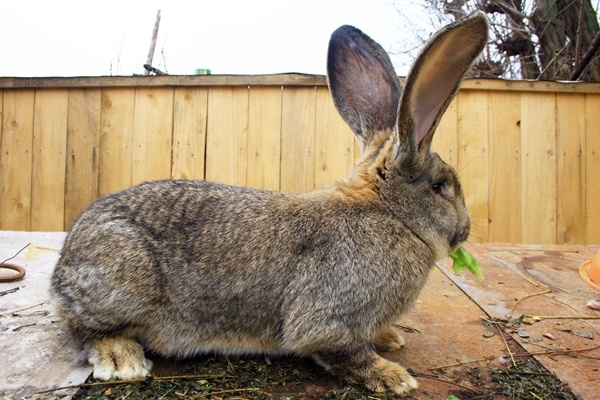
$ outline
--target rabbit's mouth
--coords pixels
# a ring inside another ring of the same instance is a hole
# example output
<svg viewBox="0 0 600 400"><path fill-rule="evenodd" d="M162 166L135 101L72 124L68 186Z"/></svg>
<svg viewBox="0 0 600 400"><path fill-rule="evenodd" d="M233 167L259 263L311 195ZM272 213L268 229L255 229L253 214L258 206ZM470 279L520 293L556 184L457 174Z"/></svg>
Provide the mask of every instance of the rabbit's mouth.
<svg viewBox="0 0 600 400"><path fill-rule="evenodd" d="M456 231L449 244L450 249L450 253L456 250L462 242L466 241L470 233L470 224L467 224L464 228L460 228Z"/></svg>
<svg viewBox="0 0 600 400"><path fill-rule="evenodd" d="M461 238L457 233L451 240L449 245L450 249L450 253L456 250L459 246L462 241Z"/></svg>

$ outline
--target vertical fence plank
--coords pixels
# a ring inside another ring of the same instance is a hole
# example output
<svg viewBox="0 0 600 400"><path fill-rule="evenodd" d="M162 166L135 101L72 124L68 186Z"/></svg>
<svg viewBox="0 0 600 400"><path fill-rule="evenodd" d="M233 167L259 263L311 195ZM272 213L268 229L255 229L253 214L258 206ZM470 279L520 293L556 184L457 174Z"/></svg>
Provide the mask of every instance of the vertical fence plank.
<svg viewBox="0 0 600 400"><path fill-rule="evenodd" d="M248 133L248 153L247 186L257 188L271 190L280 190L281 138L281 125L282 91L281 87L251 87L249 94Z"/></svg>
<svg viewBox="0 0 600 400"><path fill-rule="evenodd" d="M31 229L35 231L59 231L64 230L65 203L65 180L67 133L68 91L59 89L41 89L36 91L33 139Z"/></svg>
<svg viewBox="0 0 600 400"><path fill-rule="evenodd" d="M343 120L335 107L328 90L326 87L318 87L316 93L315 146L315 181L314 186L317 188L333 183L339 179L347 176L352 168L355 158L354 152L355 146L355 139L349 127Z"/></svg>
<svg viewBox="0 0 600 400"><path fill-rule="evenodd" d="M135 97L135 88L129 88L117 89L102 89L101 118L99 180L98 184L100 197L132 186L132 155Z"/></svg>
<svg viewBox="0 0 600 400"><path fill-rule="evenodd" d="M521 144L521 95L517 92L494 92L490 94L489 137L490 160L489 183L489 241L493 242L498 241L513 243L520 243L521 239Z"/></svg>
<svg viewBox="0 0 600 400"><path fill-rule="evenodd" d="M174 96L173 145L173 162L171 174L173 178L194 179L204 179L205 169L204 171L208 96L208 89L202 88L176 88Z"/></svg>
<svg viewBox="0 0 600 400"><path fill-rule="evenodd" d="M585 187L586 221L586 244L600 244L600 179L599 175L600 167L600 125L598 122L598 113L600 109L600 94L587 94L585 108L587 118L585 120L586 137L585 135L586 144Z"/></svg>
<svg viewBox="0 0 600 400"><path fill-rule="evenodd" d="M133 139L133 152L132 185L147 181L170 178L171 170L173 115L173 103L174 89L166 88L137 88L135 98L134 130Z"/></svg>
<svg viewBox="0 0 600 400"><path fill-rule="evenodd" d="M585 243L585 160L583 152L585 151L585 116L582 112L585 108L585 94L556 94L556 131L557 185L557 228L556 243L560 244L567 243Z"/></svg>
<svg viewBox="0 0 600 400"><path fill-rule="evenodd" d="M555 116L556 102L556 95L552 93L540 93L531 92L522 94L522 179L522 214L523 218L522 231L522 242L527 243L553 244L556 240L556 198L557 194L556 179L556 120Z"/></svg>
<svg viewBox="0 0 600 400"><path fill-rule="evenodd" d="M1 132L0 155L0 230L31 230L31 186L34 107L35 92L31 90L16 90L14 91L5 91L0 97L2 115L0 128Z"/></svg>
<svg viewBox="0 0 600 400"><path fill-rule="evenodd" d="M290 193L304 192L313 189L315 185L315 123L316 101L316 87L301 87L295 88L285 87L282 96L282 138L281 147L282 151L281 174L281 190Z"/></svg>
<svg viewBox="0 0 600 400"><path fill-rule="evenodd" d="M436 152L444 161L456 169L458 164L458 126L457 122L458 118L457 109L457 99L455 98L448 107L436 130L432 144L432 151Z"/></svg>
<svg viewBox="0 0 600 400"><path fill-rule="evenodd" d="M67 146L65 200L65 227L68 228L76 217L90 204L98 198L98 169L101 113L101 89L70 89L69 94L69 103L67 127Z"/></svg>
<svg viewBox="0 0 600 400"><path fill-rule="evenodd" d="M458 165L458 171L465 195L467 208L471 219L471 231L470 240L474 242L488 242L488 178L489 160L488 137L487 129L488 125L488 91L463 91L457 103L458 111L458 146L459 150Z"/></svg>
<svg viewBox="0 0 600 400"><path fill-rule="evenodd" d="M206 158L206 179L211 181L242 186L246 185L247 165L247 141L248 119L248 87L232 87L228 88L214 87L209 89Z"/></svg>

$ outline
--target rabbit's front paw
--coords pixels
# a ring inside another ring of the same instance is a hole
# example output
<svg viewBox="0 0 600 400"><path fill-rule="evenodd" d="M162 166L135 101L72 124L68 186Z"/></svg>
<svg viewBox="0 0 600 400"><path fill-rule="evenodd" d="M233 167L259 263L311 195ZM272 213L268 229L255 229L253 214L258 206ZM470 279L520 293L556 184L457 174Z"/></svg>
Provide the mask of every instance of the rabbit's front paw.
<svg viewBox="0 0 600 400"><path fill-rule="evenodd" d="M144 357L144 353L141 345L132 339L123 337L105 338L94 342L88 354L88 362L94 367L93 376L97 380L107 381L113 378L123 380L144 379L149 373L152 367L152 362Z"/></svg>
<svg viewBox="0 0 600 400"><path fill-rule="evenodd" d="M376 360L372 366L371 373L367 374L364 384L367 388L375 392L381 392L390 391L400 395L407 395L412 390L418 388L418 381L409 374L407 370L400 365L380 357Z"/></svg>
<svg viewBox="0 0 600 400"><path fill-rule="evenodd" d="M398 332L395 328L391 327L387 327L379 331L373 341L373 343L377 351L382 352L388 352L398 350L402 348L405 344L405 340Z"/></svg>
<svg viewBox="0 0 600 400"><path fill-rule="evenodd" d="M418 388L418 382L408 372L405 368L380 356L372 350L363 348L354 353L347 351L341 351L324 353L313 356L316 360L333 374L350 383L361 385L374 392L383 392L390 391L400 395L406 395L412 390Z"/></svg>

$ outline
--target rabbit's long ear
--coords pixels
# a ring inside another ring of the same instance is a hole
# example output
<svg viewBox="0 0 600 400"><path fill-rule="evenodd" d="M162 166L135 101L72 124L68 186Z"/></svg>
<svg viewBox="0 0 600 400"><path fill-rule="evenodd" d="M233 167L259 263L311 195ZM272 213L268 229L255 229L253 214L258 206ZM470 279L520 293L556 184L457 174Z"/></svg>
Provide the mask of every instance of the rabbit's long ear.
<svg viewBox="0 0 600 400"><path fill-rule="evenodd" d="M399 81L388 55L380 45L356 28L347 25L339 28L332 34L329 44L327 66L328 81L335 105L342 117L352 129L360 144L362 151L369 144L374 134L379 131L392 130L396 127L398 107L401 91Z"/></svg>
<svg viewBox="0 0 600 400"><path fill-rule="evenodd" d="M398 138L394 151L395 162L402 169L419 168L429 152L434 132L444 112L455 95L462 79L482 51L487 41L488 27L487 18L483 12L476 12L441 29L430 39L413 64L408 74L401 101L398 119Z"/></svg>

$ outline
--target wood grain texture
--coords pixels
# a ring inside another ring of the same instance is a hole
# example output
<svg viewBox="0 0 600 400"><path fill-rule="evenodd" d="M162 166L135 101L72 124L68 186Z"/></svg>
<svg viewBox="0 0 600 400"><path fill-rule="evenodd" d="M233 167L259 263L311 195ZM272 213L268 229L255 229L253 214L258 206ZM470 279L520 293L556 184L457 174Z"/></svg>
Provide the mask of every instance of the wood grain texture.
<svg viewBox="0 0 600 400"><path fill-rule="evenodd" d="M557 225L556 220L557 173L556 156L556 119L555 115L556 103L556 95L552 93L524 93L521 98L522 112L522 166L522 177L523 181L521 189L523 223L522 224L522 243L532 243L551 244L555 242Z"/></svg>
<svg viewBox="0 0 600 400"><path fill-rule="evenodd" d="M521 149L521 94L512 92L501 92L490 95L488 128L490 157L489 162L489 199L489 225L488 242L498 242L521 243L521 225L522 221L521 206L522 196Z"/></svg>
<svg viewBox="0 0 600 400"><path fill-rule="evenodd" d="M585 152L585 191L586 219L585 223L586 229L586 244L600 244L600 180L599 176L600 166L600 125L598 122L598 114L600 110L600 95L596 94L587 94L585 108L586 115L585 124L586 135Z"/></svg>
<svg viewBox="0 0 600 400"><path fill-rule="evenodd" d="M317 88L316 95L315 144L316 153L315 156L315 179L314 186L317 188L330 184L348 175L351 170L355 160L355 144L356 140L348 125L342 119L334 105L328 90L325 88Z"/></svg>
<svg viewBox="0 0 600 400"><path fill-rule="evenodd" d="M0 230L23 230L27 231L31 229L31 190L33 129L35 92L31 90L16 90L14 91L6 91L0 95L0 100L2 116L0 130Z"/></svg>
<svg viewBox="0 0 600 400"><path fill-rule="evenodd" d="M209 90L206 156L206 180L233 185L245 186L247 181L248 137L248 110L249 92L248 87L237 87L233 88L210 88Z"/></svg>
<svg viewBox="0 0 600 400"><path fill-rule="evenodd" d="M102 94L100 89L69 89L67 132L67 147L65 193L65 227L69 227L75 218L94 201L99 197L98 188L100 140L101 112L101 106Z"/></svg>
<svg viewBox="0 0 600 400"><path fill-rule="evenodd" d="M586 202L585 193L585 139L586 130L585 115L580 111L585 110L585 94L570 94L558 93L556 97L556 131L557 191L556 195L557 209L557 221L556 244L573 244L586 242L585 219Z"/></svg>
<svg viewBox="0 0 600 400"><path fill-rule="evenodd" d="M281 133L282 93L281 87L258 87L250 89L249 96L248 132L247 186L260 189L275 190L280 190L281 162Z"/></svg>
<svg viewBox="0 0 600 400"><path fill-rule="evenodd" d="M65 211L65 181L67 138L68 91L55 89L36 90L34 112L33 148L32 171L32 192L31 229L35 231L61 231L65 229L64 223Z"/></svg>
<svg viewBox="0 0 600 400"><path fill-rule="evenodd" d="M437 153L444 161L455 168L458 166L458 117L457 100L455 98L448 107L439 124L436 130L434 138L432 142L432 151Z"/></svg>
<svg viewBox="0 0 600 400"><path fill-rule="evenodd" d="M457 101L458 115L458 164L457 169L462 185L469 214L471 218L471 232L469 240L473 242L488 242L488 200L489 184L488 180L489 160L489 148L487 132L488 122L488 92L466 91Z"/></svg>
<svg viewBox="0 0 600 400"><path fill-rule="evenodd" d="M140 88L136 90L134 119L133 146L132 184L161 179L167 179L171 177L171 164L173 131L173 103L174 89L168 88Z"/></svg>
<svg viewBox="0 0 600 400"><path fill-rule="evenodd" d="M312 190L315 186L315 126L316 104L316 88L284 88L282 100L282 143L281 190L285 192L294 193Z"/></svg>
<svg viewBox="0 0 600 400"><path fill-rule="evenodd" d="M208 89L176 88L174 96L173 137L173 152L171 176L175 178L190 179L205 179L205 154L208 104Z"/></svg>
<svg viewBox="0 0 600 400"><path fill-rule="evenodd" d="M104 89L102 92L100 146L99 185L99 195L101 196L116 192L132 185L133 149L135 98L135 91L128 89Z"/></svg>

